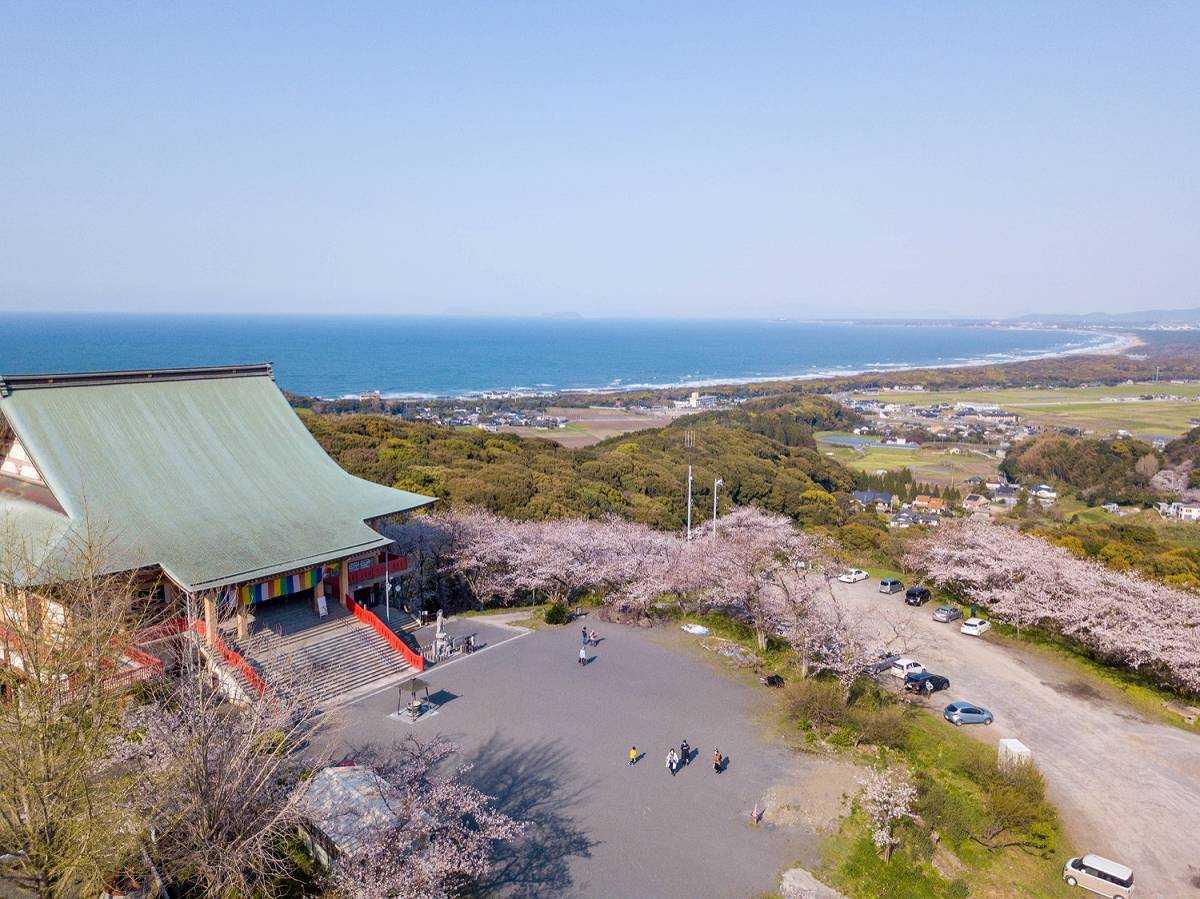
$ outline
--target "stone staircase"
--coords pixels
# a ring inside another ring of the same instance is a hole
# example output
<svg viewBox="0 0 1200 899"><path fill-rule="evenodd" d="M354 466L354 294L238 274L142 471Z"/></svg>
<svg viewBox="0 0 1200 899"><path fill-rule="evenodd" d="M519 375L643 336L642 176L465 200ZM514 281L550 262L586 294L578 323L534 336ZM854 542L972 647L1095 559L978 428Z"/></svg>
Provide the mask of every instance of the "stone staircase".
<svg viewBox="0 0 1200 899"><path fill-rule="evenodd" d="M326 702L349 691L412 669L410 665L375 632L335 602L329 604L329 615L322 620L302 601L267 605L257 612L249 638L237 642L232 634L223 634L226 643L242 655L268 685L301 684L317 702Z"/></svg>

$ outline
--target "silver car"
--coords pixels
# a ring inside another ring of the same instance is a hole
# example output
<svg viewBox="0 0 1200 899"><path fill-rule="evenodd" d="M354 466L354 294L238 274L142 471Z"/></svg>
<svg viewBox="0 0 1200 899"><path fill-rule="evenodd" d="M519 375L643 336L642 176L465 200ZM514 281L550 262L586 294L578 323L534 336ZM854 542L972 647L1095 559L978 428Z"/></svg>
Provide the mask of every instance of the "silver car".
<svg viewBox="0 0 1200 899"><path fill-rule="evenodd" d="M991 712L983 707L974 705L965 701L956 701L945 707L944 718L956 726L979 723L989 725L993 723L994 718Z"/></svg>
<svg viewBox="0 0 1200 899"><path fill-rule="evenodd" d="M950 622L962 618L962 612L957 608L943 605L938 607L933 613L933 620L940 622Z"/></svg>

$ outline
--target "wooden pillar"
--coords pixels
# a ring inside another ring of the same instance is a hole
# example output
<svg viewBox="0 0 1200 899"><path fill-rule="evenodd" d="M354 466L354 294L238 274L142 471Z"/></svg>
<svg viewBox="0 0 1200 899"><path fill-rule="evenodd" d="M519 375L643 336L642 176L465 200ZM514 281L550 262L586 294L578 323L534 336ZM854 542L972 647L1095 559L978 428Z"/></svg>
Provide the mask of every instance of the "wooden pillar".
<svg viewBox="0 0 1200 899"><path fill-rule="evenodd" d="M237 637L238 641L245 641L249 636L249 614L248 603L244 601L239 597L237 604L236 615Z"/></svg>
<svg viewBox="0 0 1200 899"><path fill-rule="evenodd" d="M340 600L344 606L349 607L350 596L348 560L341 560L339 571L339 582Z"/></svg>
<svg viewBox="0 0 1200 899"><path fill-rule="evenodd" d="M205 624L205 631L206 641L209 646L213 646L217 635L217 628L218 624L217 619L216 596L215 592L210 592L203 593L203 605Z"/></svg>
<svg viewBox="0 0 1200 899"><path fill-rule="evenodd" d="M31 590L19 590L17 595L20 604L19 613L23 615L24 624L31 632L41 632L43 623L44 613L40 596Z"/></svg>

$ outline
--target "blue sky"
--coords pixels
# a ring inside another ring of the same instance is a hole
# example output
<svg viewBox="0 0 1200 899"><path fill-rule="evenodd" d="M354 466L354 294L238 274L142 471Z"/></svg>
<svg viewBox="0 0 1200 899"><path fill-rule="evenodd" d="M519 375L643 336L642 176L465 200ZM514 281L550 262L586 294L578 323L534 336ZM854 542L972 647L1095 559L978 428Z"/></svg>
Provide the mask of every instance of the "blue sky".
<svg viewBox="0 0 1200 899"><path fill-rule="evenodd" d="M983 315L1200 306L1200 4L1188 3L827 4L823 11L791 3L390 3L372 4L5 4L0 24L0 308L166 311L554 313L706 316Z"/></svg>

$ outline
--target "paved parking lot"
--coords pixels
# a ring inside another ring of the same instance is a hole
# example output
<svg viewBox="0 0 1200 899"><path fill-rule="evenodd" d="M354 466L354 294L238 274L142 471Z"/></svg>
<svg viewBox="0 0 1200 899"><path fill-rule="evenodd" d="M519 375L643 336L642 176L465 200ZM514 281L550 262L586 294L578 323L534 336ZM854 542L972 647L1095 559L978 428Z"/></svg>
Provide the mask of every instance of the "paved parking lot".
<svg viewBox="0 0 1200 899"><path fill-rule="evenodd" d="M456 635L475 631L491 648L435 668L422 676L443 705L436 715L411 725L396 720L397 687L359 699L344 707L346 749L369 743L387 745L408 733L449 735L463 746L462 760L474 765L468 777L512 815L536 822L532 836L507 857L487 889L506 896L743 897L777 889L780 869L812 856L817 840L810 829L750 827L750 812L769 787L799 775L815 763L767 739L753 719L768 694L727 677L697 658L673 650L636 629L592 623L605 636L586 668L578 666L579 628L571 626L518 636L474 618L450 623ZM668 747L685 737L700 753L696 761L673 778L663 765ZM715 746L730 757L727 771L715 775L709 760ZM631 743L647 754L633 769L625 761Z"/></svg>
<svg viewBox="0 0 1200 899"><path fill-rule="evenodd" d="M1157 897L1200 896L1200 736L1148 720L1118 700L1111 699L1056 660L959 633L959 622L944 625L931 620L936 601L917 608L905 606L902 594L879 595L875 580L852 585L835 584L836 596L864 622L896 618L910 628L915 641L911 654L930 670L950 678L951 688L928 701L937 712L952 700L967 699L993 711L996 723L990 727L972 726L974 734L991 742L1013 736L1029 746L1047 780L1050 793L1078 847L1121 861L1134 869L1139 893Z"/></svg>

